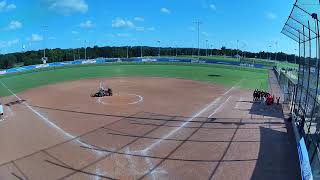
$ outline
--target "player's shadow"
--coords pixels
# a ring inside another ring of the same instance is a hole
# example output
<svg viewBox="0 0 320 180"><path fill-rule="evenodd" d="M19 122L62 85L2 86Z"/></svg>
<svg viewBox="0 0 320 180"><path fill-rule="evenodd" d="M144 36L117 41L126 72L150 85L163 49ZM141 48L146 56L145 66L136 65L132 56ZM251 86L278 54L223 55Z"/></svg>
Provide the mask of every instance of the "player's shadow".
<svg viewBox="0 0 320 180"><path fill-rule="evenodd" d="M274 179L272 180L289 179L300 179L299 162L294 134L292 132L292 128L291 124L287 121L286 126L287 132L282 130L260 127L260 145L258 157L254 171L251 179L267 180Z"/></svg>
<svg viewBox="0 0 320 180"><path fill-rule="evenodd" d="M14 101L4 104L4 105L9 107L12 106L19 104L21 104L27 100L25 100L21 99L23 100L18 100Z"/></svg>
<svg viewBox="0 0 320 180"><path fill-rule="evenodd" d="M257 115L270 117L279 118L283 118L283 109L281 105L274 104L272 105L267 105L258 101L257 102L253 102L251 107L249 111L249 114L253 115Z"/></svg>
<svg viewBox="0 0 320 180"><path fill-rule="evenodd" d="M212 77L221 77L221 75L217 74L210 74L207 76Z"/></svg>

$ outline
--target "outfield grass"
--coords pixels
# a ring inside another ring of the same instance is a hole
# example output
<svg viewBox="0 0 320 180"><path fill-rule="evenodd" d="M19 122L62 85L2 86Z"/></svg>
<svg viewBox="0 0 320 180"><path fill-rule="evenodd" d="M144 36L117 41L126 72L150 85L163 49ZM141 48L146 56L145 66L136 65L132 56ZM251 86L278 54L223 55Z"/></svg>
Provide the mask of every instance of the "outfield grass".
<svg viewBox="0 0 320 180"><path fill-rule="evenodd" d="M297 64L286 62L276 62L276 65L278 69L285 68L287 68L298 69L299 65Z"/></svg>
<svg viewBox="0 0 320 180"><path fill-rule="evenodd" d="M98 65L70 66L52 69L44 69L33 72L32 71L15 74L5 75L1 77L1 81L5 83L13 92L17 93L32 88L59 82L92 78L113 77L164 77L188 79L193 80L224 85L230 87L238 83L239 83L240 88L247 89L255 89L257 88L268 89L268 80L267 70L218 65L203 65L181 64L152 64L146 63L148 64L108 64ZM6 96L10 94L4 87L0 86L0 96Z"/></svg>
<svg viewBox="0 0 320 180"><path fill-rule="evenodd" d="M198 59L202 60L206 60L211 61L209 60L215 61L219 61L236 62L240 62L240 58L236 58L227 56L194 56L186 55L182 55L180 56L160 56L163 58L170 58L185 59L185 58L198 60ZM279 61L273 61L265 59L253 58L244 58L246 59L241 59L242 62L253 63L262 65L272 67ZM158 58L158 56L150 56L146 58Z"/></svg>

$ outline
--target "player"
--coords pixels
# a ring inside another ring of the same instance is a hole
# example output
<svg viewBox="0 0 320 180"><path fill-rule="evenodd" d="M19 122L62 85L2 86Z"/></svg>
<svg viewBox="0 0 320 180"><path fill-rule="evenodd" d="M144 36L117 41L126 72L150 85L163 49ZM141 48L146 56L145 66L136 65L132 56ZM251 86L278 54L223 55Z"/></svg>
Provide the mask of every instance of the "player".
<svg viewBox="0 0 320 180"><path fill-rule="evenodd" d="M0 103L0 118L2 122L4 114L3 107L2 103Z"/></svg>

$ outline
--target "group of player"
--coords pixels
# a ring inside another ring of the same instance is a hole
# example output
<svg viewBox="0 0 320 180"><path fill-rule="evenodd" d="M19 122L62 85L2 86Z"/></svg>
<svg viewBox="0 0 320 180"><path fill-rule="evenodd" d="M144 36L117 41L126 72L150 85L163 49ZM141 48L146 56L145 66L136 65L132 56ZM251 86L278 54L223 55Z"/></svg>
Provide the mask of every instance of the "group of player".
<svg viewBox="0 0 320 180"><path fill-rule="evenodd" d="M280 101L280 97L276 97L276 99L274 96L267 92L262 90L255 89L253 93L253 100L256 101L260 101L265 104L270 105L274 104L275 102L275 98L278 105Z"/></svg>

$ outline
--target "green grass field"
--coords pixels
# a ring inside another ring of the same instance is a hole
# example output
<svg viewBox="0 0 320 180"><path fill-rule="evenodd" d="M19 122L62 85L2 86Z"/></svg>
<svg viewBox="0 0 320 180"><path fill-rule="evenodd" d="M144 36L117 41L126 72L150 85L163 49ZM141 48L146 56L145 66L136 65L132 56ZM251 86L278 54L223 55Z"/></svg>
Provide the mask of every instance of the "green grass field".
<svg viewBox="0 0 320 180"><path fill-rule="evenodd" d="M6 84L13 92L17 93L32 88L59 82L93 78L110 77L160 77L179 78L219 84L231 87L236 84L239 83L240 88L247 89L253 89L257 88L268 89L268 80L267 70L261 69L244 68L238 67L219 65L203 65L181 64L171 64L160 63L152 64L148 63L146 64L114 64L92 65L87 65L69 66L51 69L43 69L36 71L30 71L14 74L5 75L0 78L2 82ZM6 96L11 94L4 88L0 84L0 96Z"/></svg>
<svg viewBox="0 0 320 180"><path fill-rule="evenodd" d="M180 56L176 56L178 57L172 56L162 56L162 58L172 58L183 59L187 58L189 59L193 59L198 60L196 59L204 60L221 61L238 62L242 61L243 62L259 64L271 67L275 66L277 61L273 61L265 59L253 58L247 58L243 59L231 57L225 56L197 56L184 55ZM158 58L158 56L150 56L146 58Z"/></svg>
<svg viewBox="0 0 320 180"><path fill-rule="evenodd" d="M276 62L276 65L278 69L284 68L288 68L297 69L299 68L299 65L297 64L286 62Z"/></svg>

